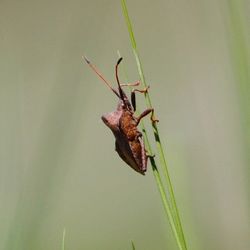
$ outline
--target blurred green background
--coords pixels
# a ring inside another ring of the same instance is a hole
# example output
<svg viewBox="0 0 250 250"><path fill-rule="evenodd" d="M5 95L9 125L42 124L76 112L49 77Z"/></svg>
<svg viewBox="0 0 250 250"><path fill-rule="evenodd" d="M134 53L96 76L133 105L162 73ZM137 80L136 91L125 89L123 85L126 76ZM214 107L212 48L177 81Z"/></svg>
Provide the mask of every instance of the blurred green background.
<svg viewBox="0 0 250 250"><path fill-rule="evenodd" d="M135 241L136 249L150 250L177 249L168 223L165 219L162 206L150 165L146 177L141 176L125 165L114 151L114 137L99 117L104 113L111 111L116 107L117 98L99 80L82 60L82 55L87 55L101 70L107 78L114 83L114 68L118 48L125 59L123 63L130 81L138 80L138 76L121 8L120 1L108 0L82 1L0 0L0 138L0 250L50 250L61 249L63 229L66 228L65 249L115 250L131 249L131 240ZM248 20L244 19L249 8L248 2L215 0L168 1L128 0L128 6L146 76L159 123L163 143L166 147L170 171L189 249L250 250L249 181L249 71ZM145 106L143 98L138 97L141 111Z"/></svg>

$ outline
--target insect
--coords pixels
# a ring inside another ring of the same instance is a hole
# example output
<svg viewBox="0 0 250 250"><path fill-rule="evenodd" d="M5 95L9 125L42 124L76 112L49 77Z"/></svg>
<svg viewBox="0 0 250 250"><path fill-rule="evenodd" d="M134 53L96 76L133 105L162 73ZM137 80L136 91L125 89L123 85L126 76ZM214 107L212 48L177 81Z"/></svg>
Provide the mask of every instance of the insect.
<svg viewBox="0 0 250 250"><path fill-rule="evenodd" d="M106 80L94 65L84 56L86 62L119 99L117 107L115 111L106 114L101 117L104 123L110 128L113 133L115 137L115 148L120 157L132 168L136 171L143 175L144 175L147 170L147 161L149 156L146 151L143 139L143 135L137 128L142 118L151 113L151 118L152 122L158 121L153 117L154 110L149 108L144 111L137 118L134 114L136 109L136 105L135 92L139 92L144 93L148 91L148 86L145 90L133 89L131 92L131 102L129 101L127 96L121 87L126 86L138 86L140 82L121 84L119 80L118 73L118 67L123 58L119 58L115 66L115 75L118 86L117 90L112 87L110 83Z"/></svg>

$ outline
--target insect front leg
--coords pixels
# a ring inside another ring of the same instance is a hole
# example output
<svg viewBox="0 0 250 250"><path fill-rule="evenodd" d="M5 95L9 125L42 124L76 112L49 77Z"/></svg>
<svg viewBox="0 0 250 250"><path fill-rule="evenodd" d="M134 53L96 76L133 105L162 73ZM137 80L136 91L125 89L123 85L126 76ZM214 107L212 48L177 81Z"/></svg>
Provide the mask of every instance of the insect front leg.
<svg viewBox="0 0 250 250"><path fill-rule="evenodd" d="M138 125L142 118L143 118L149 114L151 113L151 117L150 118L153 123L158 122L160 121L154 117L154 109L150 108L148 109L147 109L141 113L141 114L137 119L137 124L135 125Z"/></svg>
<svg viewBox="0 0 250 250"><path fill-rule="evenodd" d="M148 92L149 86L147 86L147 87L141 90L139 89L132 89L131 96L131 102L135 112L136 108L136 99L135 92L146 93Z"/></svg>
<svg viewBox="0 0 250 250"><path fill-rule="evenodd" d="M139 86L140 85L140 81L137 81L133 83L124 83L119 85L122 86L131 86L129 87L134 86Z"/></svg>

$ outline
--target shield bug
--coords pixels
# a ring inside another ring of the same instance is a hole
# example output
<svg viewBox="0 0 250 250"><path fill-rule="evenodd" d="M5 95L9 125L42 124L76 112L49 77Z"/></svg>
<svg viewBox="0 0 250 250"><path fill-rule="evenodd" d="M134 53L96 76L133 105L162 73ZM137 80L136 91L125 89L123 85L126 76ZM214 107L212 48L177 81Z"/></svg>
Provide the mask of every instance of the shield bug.
<svg viewBox="0 0 250 250"><path fill-rule="evenodd" d="M143 93L147 92L148 88L141 90L137 89L133 89L131 93L131 103L127 96L122 88L124 86L138 86L140 82L121 84L119 80L118 73L118 67L123 58L120 58L117 62L115 66L115 75L118 86L118 89L113 88L110 83L106 80L95 66L85 57L85 60L91 68L102 80L112 91L119 99L117 107L115 111L106 114L101 117L104 123L110 128L113 133L115 137L115 148L120 157L132 168L144 176L147 169L147 162L148 156L145 148L142 134L137 128L142 118L151 113L151 120L154 122L159 121L153 118L154 109L147 109L143 112L137 118L134 114L136 107L135 91Z"/></svg>

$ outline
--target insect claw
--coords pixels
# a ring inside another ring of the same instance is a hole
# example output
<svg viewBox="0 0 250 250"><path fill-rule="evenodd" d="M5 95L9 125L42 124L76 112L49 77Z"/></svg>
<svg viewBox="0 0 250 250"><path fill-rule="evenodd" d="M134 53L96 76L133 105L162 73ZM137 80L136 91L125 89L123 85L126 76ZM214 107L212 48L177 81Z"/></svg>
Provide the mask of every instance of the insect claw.
<svg viewBox="0 0 250 250"><path fill-rule="evenodd" d="M146 153L147 157L151 158L155 158L155 154L151 155L152 154L147 154Z"/></svg>
<svg viewBox="0 0 250 250"><path fill-rule="evenodd" d="M156 123L160 121L156 118L155 119L154 110L153 108L152 111L150 118L153 124L157 124Z"/></svg>
<svg viewBox="0 0 250 250"><path fill-rule="evenodd" d="M149 86L145 87L146 88L139 90L141 89L133 89L133 92L137 91L138 92L143 93L145 93L143 94L148 93L148 88L149 90L150 86Z"/></svg>
<svg viewBox="0 0 250 250"><path fill-rule="evenodd" d="M152 117L151 118L152 123L154 123L154 124L159 122L158 118L157 120L154 116Z"/></svg>
<svg viewBox="0 0 250 250"><path fill-rule="evenodd" d="M147 94L150 87L149 84L144 90L145 94L146 92Z"/></svg>

